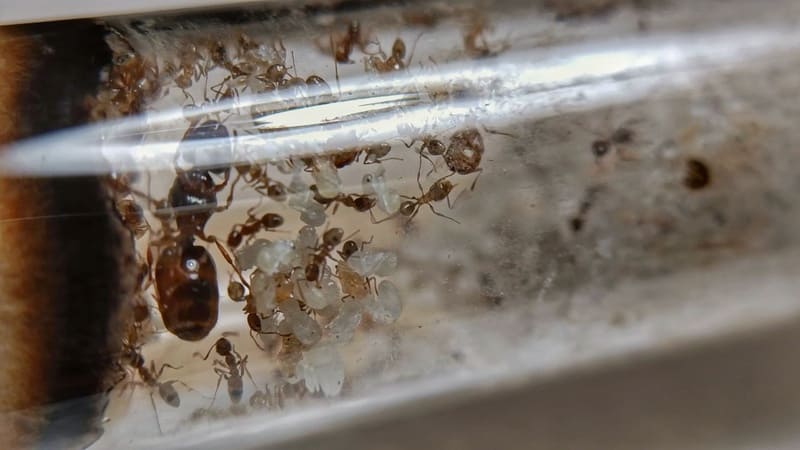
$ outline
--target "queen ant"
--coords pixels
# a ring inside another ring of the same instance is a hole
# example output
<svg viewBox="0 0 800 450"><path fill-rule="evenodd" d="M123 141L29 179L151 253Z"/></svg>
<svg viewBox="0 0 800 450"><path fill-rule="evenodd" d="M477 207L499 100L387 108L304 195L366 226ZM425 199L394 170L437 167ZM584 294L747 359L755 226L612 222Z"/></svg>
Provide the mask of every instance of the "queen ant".
<svg viewBox="0 0 800 450"><path fill-rule="evenodd" d="M215 373L219 376L213 399L209 407L213 406L223 377L227 381L229 398L234 405L238 405L241 401L243 394L243 374L247 374L254 386L257 386L246 366L248 355L242 357L235 349L232 343L226 338L224 333L209 349L204 357L198 351L192 355L196 357L201 356L205 362L213 351L225 360L214 359L213 364Z"/></svg>

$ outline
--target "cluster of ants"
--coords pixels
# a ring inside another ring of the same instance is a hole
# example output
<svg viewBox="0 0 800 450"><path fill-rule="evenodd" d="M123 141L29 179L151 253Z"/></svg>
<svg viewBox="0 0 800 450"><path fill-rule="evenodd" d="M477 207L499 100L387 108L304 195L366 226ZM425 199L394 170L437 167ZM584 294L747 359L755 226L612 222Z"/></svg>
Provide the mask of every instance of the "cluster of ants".
<svg viewBox="0 0 800 450"><path fill-rule="evenodd" d="M142 349L155 330L147 297L150 292L166 331L184 341L195 342L208 337L217 325L220 297L217 265L208 248L215 249L237 276L229 281L226 292L230 300L242 304L243 316L253 342L278 363L277 382L260 389L247 368L248 356L238 353L227 332L204 354L194 353L205 361L216 354L211 366L218 377L217 388L206 412L211 410L224 379L232 406L242 404L245 375L255 387L249 403L252 408L281 407L285 395L320 392L328 396L338 394L343 385L343 372L332 366L324 376L313 358L329 362L336 357L320 352L351 340L357 327L394 323L403 310L399 290L388 278L399 265L395 253L370 247L371 240L358 242L341 227L330 227L329 220L340 208L367 215L372 225L395 219L410 222L424 209L458 224L436 208L450 201L458 176L472 176L471 190L477 182L485 149L482 131L472 126L450 133L448 137L420 136L408 143L376 142L283 160L249 161L236 154L236 129L217 116L194 113L176 151L173 180L164 198L153 196L134 173L113 173L107 180L121 220L144 249L138 257L137 293L133 298L117 364L119 374L109 387L139 385L148 388L155 409L154 394L173 407L181 405L176 383L191 389L179 380L161 381L165 369L179 369L168 363L147 365ZM267 45L242 35L233 43L217 41L182 46L175 61L152 66L116 33L110 36L117 59L107 74L105 86L91 103L96 120L139 112L151 100L165 94L167 85L177 87L193 105L194 99L189 91L201 78L206 102L235 100L244 93L282 92L294 99L333 95L326 81L316 73L303 78L287 69L284 45ZM259 202L221 238L208 233L205 226L214 215L228 211L240 186L258 194ZM417 195L401 195L387 178L384 165L402 152L418 160ZM357 22L350 23L344 33L331 33L328 50L336 62L348 63L354 47L365 51L368 44ZM365 64L377 72L403 70L407 65L404 40L396 39L390 56L371 54ZM359 164L364 172L360 192L344 192L339 172ZM293 210L303 224L293 239L264 240L267 233L282 230ZM428 176L443 169L447 171L426 187L423 183L423 159L432 165ZM479 51L478 32L465 38L468 50ZM225 73L220 82L209 87L207 80L212 69ZM255 213L268 199L270 212Z"/></svg>

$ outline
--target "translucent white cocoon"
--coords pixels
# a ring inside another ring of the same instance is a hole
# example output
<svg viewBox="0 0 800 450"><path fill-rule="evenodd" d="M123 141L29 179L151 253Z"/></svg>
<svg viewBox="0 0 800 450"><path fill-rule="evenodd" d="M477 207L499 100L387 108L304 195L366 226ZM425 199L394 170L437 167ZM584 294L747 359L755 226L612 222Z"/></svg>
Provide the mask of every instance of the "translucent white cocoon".
<svg viewBox="0 0 800 450"><path fill-rule="evenodd" d="M261 271L256 271L251 275L250 280L251 285L250 289L255 301L257 312L264 315L270 314L276 305L275 300L276 287L271 276Z"/></svg>
<svg viewBox="0 0 800 450"><path fill-rule="evenodd" d="M332 397L338 395L342 388L345 374L343 362L336 349L333 345L323 345L303 352L303 356L297 367L298 375L303 378L309 391L314 392L321 392L327 397Z"/></svg>
<svg viewBox="0 0 800 450"><path fill-rule="evenodd" d="M285 321L288 325L292 333L304 346L311 346L321 339L322 331L320 325L306 313L301 310L298 302L294 299L289 299L280 303L279 308L284 315Z"/></svg>
<svg viewBox="0 0 800 450"><path fill-rule="evenodd" d="M363 308L360 301L350 301L344 303L341 307L338 314L331 322L326 325L326 334L333 340L337 342L343 343L351 341L354 335L356 329L361 321Z"/></svg>
<svg viewBox="0 0 800 450"><path fill-rule="evenodd" d="M387 251L370 251L366 249L357 251L349 257L348 262L353 269L360 275L366 277L374 275L383 276L388 276L396 270L398 263L398 259L396 253Z"/></svg>
<svg viewBox="0 0 800 450"><path fill-rule="evenodd" d="M402 301L398 290L394 284L387 279L378 284L378 294L369 296L364 303L365 308L370 317L375 321L381 323L390 324L396 321L402 312Z"/></svg>
<svg viewBox="0 0 800 450"><path fill-rule="evenodd" d="M259 269L267 274L271 275L278 272L291 269L291 263L295 256L293 241L283 240L271 242L259 251L256 263Z"/></svg>

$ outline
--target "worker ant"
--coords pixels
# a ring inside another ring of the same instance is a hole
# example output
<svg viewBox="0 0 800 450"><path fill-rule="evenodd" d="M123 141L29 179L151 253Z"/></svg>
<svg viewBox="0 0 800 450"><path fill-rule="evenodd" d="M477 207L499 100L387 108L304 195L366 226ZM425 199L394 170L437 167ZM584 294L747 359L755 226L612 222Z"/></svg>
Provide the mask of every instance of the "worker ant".
<svg viewBox="0 0 800 450"><path fill-rule="evenodd" d="M369 195L346 194L340 193L333 197L325 197L320 194L315 184L308 187L314 194L314 200L327 208L332 204L334 204L334 208L332 214L335 214L340 204L346 207L351 208L358 212L365 212L371 210L376 204L376 199Z"/></svg>
<svg viewBox="0 0 800 450"><path fill-rule="evenodd" d="M242 242L243 238L251 238L257 233L262 230L266 231L280 227L285 222L281 215L274 213L265 213L260 219L248 211L248 220L243 224L238 224L234 225L229 234L227 240L228 246L232 249L236 249Z"/></svg>
<svg viewBox="0 0 800 450"><path fill-rule="evenodd" d="M170 406L176 408L180 406L180 397L174 386L175 383L180 383L190 391L194 390L181 380L174 379L163 382L159 381L166 367L173 369L178 370L182 367L171 365L165 362L157 371L155 362L151 360L149 368L146 366L144 358L137 346L127 346L123 351L120 359L132 368L139 376L140 382L131 381L126 384L120 394L129 386L133 386L140 385L148 387L150 391L150 398L153 409L156 416L159 432L163 434L158 414L153 395L156 391L163 401Z"/></svg>
<svg viewBox="0 0 800 450"><path fill-rule="evenodd" d="M463 37L463 45L468 56L475 59L495 56L510 48L510 45L506 39L498 48L492 49L486 39L485 35L487 31L491 31L492 28L485 16L476 12L477 13L470 14L468 19L465 33Z"/></svg>
<svg viewBox="0 0 800 450"><path fill-rule="evenodd" d="M336 63L354 63L350 59L350 55L354 47L358 47L361 52L368 53L367 46L375 42L370 41L358 21L354 20L349 23L346 31L343 33L330 34L329 39L330 51Z"/></svg>
<svg viewBox="0 0 800 450"><path fill-rule="evenodd" d="M446 179L449 175L434 182L428 191L423 193L420 197L412 197L402 196L408 199L402 202L398 211L402 215L406 217L409 222L415 217L422 205L428 205L432 212L437 215L448 219L456 223L461 223L454 219L436 211L431 203L443 200L447 200L448 207L452 208L449 198L449 194L454 189L455 185ZM421 184L420 189L422 190Z"/></svg>
<svg viewBox="0 0 800 450"><path fill-rule="evenodd" d="M232 343L225 336L225 332L209 349L204 357L198 351L192 355L196 357L201 356L205 362L213 351L225 360L214 359L213 363L214 367L214 372L219 376L213 399L209 408L212 406L215 401L221 382L223 378L227 381L229 398L234 405L238 405L241 401L243 394L243 375L246 373L253 385L257 387L249 371L246 366L247 362L247 354L243 357L236 351Z"/></svg>
<svg viewBox="0 0 800 450"><path fill-rule="evenodd" d="M324 232L322 238L322 243L315 249L316 253L312 254L311 258L311 262L306 265L304 272L306 280L310 282L315 282L319 281L321 273L325 266L325 261L339 244L343 241L344 231L340 228L332 228Z"/></svg>
<svg viewBox="0 0 800 450"><path fill-rule="evenodd" d="M404 61L406 53L406 47L405 43L401 38L397 38L394 42L392 48L391 55L387 58L381 49L379 52L383 57L383 59L375 54L369 58L365 60L365 70L372 69L380 73L385 73L402 70L408 67L411 63L416 45L422 35L420 34L413 44L411 52L407 61Z"/></svg>

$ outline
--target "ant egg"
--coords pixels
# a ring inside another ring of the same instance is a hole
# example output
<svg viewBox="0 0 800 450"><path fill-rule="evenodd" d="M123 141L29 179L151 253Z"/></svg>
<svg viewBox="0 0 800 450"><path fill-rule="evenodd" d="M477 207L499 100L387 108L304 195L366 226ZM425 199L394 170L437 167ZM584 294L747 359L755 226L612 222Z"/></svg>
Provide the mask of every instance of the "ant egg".
<svg viewBox="0 0 800 450"><path fill-rule="evenodd" d="M379 283L377 295L372 295L365 303L366 310L372 319L379 323L390 324L396 321L399 317L402 311L402 303L399 292L395 285L387 279Z"/></svg>
<svg viewBox="0 0 800 450"><path fill-rule="evenodd" d="M284 315L285 321L293 334L303 345L310 346L320 340L322 332L320 325L306 313L301 310L298 301L294 299L288 299L280 303L279 308Z"/></svg>
<svg viewBox="0 0 800 450"><path fill-rule="evenodd" d="M352 254L348 260L351 267L360 275L366 277L374 275L383 276L387 276L394 272L398 265L397 253L385 251L375 251L359 250Z"/></svg>
<svg viewBox="0 0 800 450"><path fill-rule="evenodd" d="M348 342L352 340L354 333L360 322L362 317L362 303L355 301L350 301L344 303L341 307L338 315L330 322L325 327L327 335L333 340L337 342Z"/></svg>
<svg viewBox="0 0 800 450"><path fill-rule="evenodd" d="M344 364L335 347L331 345L326 345L313 348L303 352L302 358L298 363L297 370L300 377L304 379L307 388L311 393L321 392L327 397L332 397L339 394L342 388L345 374L344 369Z"/></svg>

